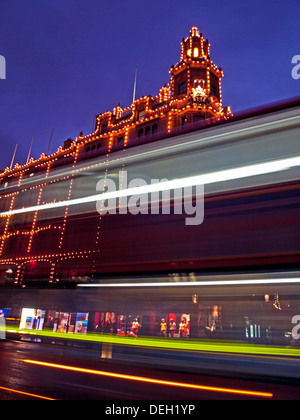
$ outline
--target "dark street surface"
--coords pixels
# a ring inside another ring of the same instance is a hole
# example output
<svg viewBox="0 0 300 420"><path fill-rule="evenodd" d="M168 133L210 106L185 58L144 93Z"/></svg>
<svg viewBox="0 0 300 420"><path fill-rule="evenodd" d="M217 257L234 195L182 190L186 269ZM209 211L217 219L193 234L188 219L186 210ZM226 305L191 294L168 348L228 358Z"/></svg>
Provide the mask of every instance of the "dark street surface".
<svg viewBox="0 0 300 420"><path fill-rule="evenodd" d="M85 349L64 348L59 346L12 341L0 341L0 400L28 400L44 398L59 400L147 400L158 401L241 399L269 399L271 398L253 392L273 394L273 399L289 399L298 400L300 395L300 382L296 380L276 379L276 370L273 379L257 378L256 380L236 377L232 378L218 375L217 371L212 375L190 372L186 373L161 367L157 368L125 362L101 359L97 352ZM60 365L61 368L35 364L39 362ZM85 369L85 371L65 370L69 367ZM236 393L236 391L250 391L250 395ZM198 388L194 389L195 384Z"/></svg>

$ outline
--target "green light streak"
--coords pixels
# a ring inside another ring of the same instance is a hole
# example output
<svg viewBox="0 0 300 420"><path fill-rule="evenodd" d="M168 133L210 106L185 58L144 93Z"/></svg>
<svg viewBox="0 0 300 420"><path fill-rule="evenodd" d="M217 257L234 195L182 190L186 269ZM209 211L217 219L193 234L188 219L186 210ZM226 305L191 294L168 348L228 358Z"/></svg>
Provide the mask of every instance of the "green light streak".
<svg viewBox="0 0 300 420"><path fill-rule="evenodd" d="M287 346L272 346L252 344L237 342L211 341L188 339L176 339L148 337L126 337L89 333L85 335L75 334L70 334L54 332L50 330L36 331L14 328L7 326L6 333L14 333L23 335L24 337L49 338L56 341L63 340L101 344L110 344L120 346L127 346L148 348L168 350L172 350L196 352L211 352L252 355L279 356L285 356L300 357L300 348L296 348Z"/></svg>

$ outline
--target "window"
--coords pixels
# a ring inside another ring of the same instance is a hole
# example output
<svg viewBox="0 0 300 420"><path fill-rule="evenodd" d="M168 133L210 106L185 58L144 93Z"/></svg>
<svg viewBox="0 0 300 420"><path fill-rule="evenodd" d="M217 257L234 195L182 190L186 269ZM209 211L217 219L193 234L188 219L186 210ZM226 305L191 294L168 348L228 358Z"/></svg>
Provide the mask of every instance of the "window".
<svg viewBox="0 0 300 420"><path fill-rule="evenodd" d="M101 130L101 134L103 134L107 132L108 126L107 124L102 124Z"/></svg>
<svg viewBox="0 0 300 420"><path fill-rule="evenodd" d="M199 115L194 115L193 118L193 122L196 123L200 121L204 121L205 120L205 116L201 115L203 116Z"/></svg>
<svg viewBox="0 0 300 420"><path fill-rule="evenodd" d="M138 121L141 121L145 119L145 110L141 110L140 112L139 110L138 117Z"/></svg>
<svg viewBox="0 0 300 420"><path fill-rule="evenodd" d="M143 137L144 133L144 129L142 127L138 132L138 138Z"/></svg>
<svg viewBox="0 0 300 420"><path fill-rule="evenodd" d="M96 145L93 145L92 147L92 151L94 151L96 149Z"/></svg>
<svg viewBox="0 0 300 420"><path fill-rule="evenodd" d="M186 94L187 92L187 86L186 82L184 82L178 85L178 93L179 95Z"/></svg>
<svg viewBox="0 0 300 420"><path fill-rule="evenodd" d="M86 152L90 152L91 148L90 150L90 147L87 147Z"/></svg>
<svg viewBox="0 0 300 420"><path fill-rule="evenodd" d="M213 85L211 85L210 90L210 95L215 96L217 96L217 90L215 86Z"/></svg>
<svg viewBox="0 0 300 420"><path fill-rule="evenodd" d="M147 126L145 130L145 136L149 136L151 133L151 127L149 126Z"/></svg>
<svg viewBox="0 0 300 420"><path fill-rule="evenodd" d="M117 139L117 143L120 144L124 143L124 137L122 137L124 136L120 137Z"/></svg>
<svg viewBox="0 0 300 420"><path fill-rule="evenodd" d="M97 148L98 151L102 146L102 144L100 143L98 143Z"/></svg>
<svg viewBox="0 0 300 420"><path fill-rule="evenodd" d="M193 54L195 58L199 57L199 49L198 48L194 48L194 53Z"/></svg>
<svg viewBox="0 0 300 420"><path fill-rule="evenodd" d="M152 134L154 134L158 132L158 125L156 124L154 124L152 128Z"/></svg>
<svg viewBox="0 0 300 420"><path fill-rule="evenodd" d="M182 119L182 126L186 125L187 123L187 117L185 116L183 117L182 117L181 121Z"/></svg>

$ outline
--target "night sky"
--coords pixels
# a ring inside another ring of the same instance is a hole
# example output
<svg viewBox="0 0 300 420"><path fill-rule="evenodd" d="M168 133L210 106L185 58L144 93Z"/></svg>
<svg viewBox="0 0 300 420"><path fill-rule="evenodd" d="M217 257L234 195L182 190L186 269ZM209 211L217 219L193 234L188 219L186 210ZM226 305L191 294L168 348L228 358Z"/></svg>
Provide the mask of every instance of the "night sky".
<svg viewBox="0 0 300 420"><path fill-rule="evenodd" d="M180 43L183 37L187 37L192 26L197 26L211 45L211 59L226 73L222 83L223 105L230 105L233 113L300 95L300 80L295 80L291 77L292 57L300 54L300 0L213 0L106 0L0 0L0 53L6 60L6 80L0 80L0 169L9 166L16 142L19 146L15 162L25 164L32 137L35 136L32 157L39 158L47 149L52 128L53 135L50 153L54 153L64 140L78 136L81 130L86 135L92 131L94 115L111 110L120 102L123 109L132 103L135 68L138 68L137 89L137 98L146 95L157 95L161 86L170 81L169 68L180 60Z"/></svg>

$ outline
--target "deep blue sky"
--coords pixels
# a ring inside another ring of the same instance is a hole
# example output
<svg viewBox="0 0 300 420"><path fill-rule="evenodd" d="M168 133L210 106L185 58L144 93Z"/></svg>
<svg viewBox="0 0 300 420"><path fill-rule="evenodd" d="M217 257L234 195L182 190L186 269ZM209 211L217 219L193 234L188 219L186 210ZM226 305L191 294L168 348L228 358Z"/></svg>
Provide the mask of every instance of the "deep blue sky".
<svg viewBox="0 0 300 420"><path fill-rule="evenodd" d="M169 68L180 60L180 43L183 37L187 37L192 26L197 26L211 44L211 58L225 73L222 86L223 104L232 106L233 113L300 95L300 80L295 80L291 77L292 57L300 53L300 0L213 0L35 0L0 0L0 54L5 57L7 65L7 80L0 80L0 169L9 166L15 145L19 144L16 160L21 164L25 163L32 136L35 138L32 156L36 158L46 151L52 128L54 129L50 152L54 153L67 137L75 138L81 130L86 134L91 133L94 114L112 110L120 101L122 108L131 105L135 69L138 68L137 97L150 94L154 96L158 94L159 88L170 81Z"/></svg>

